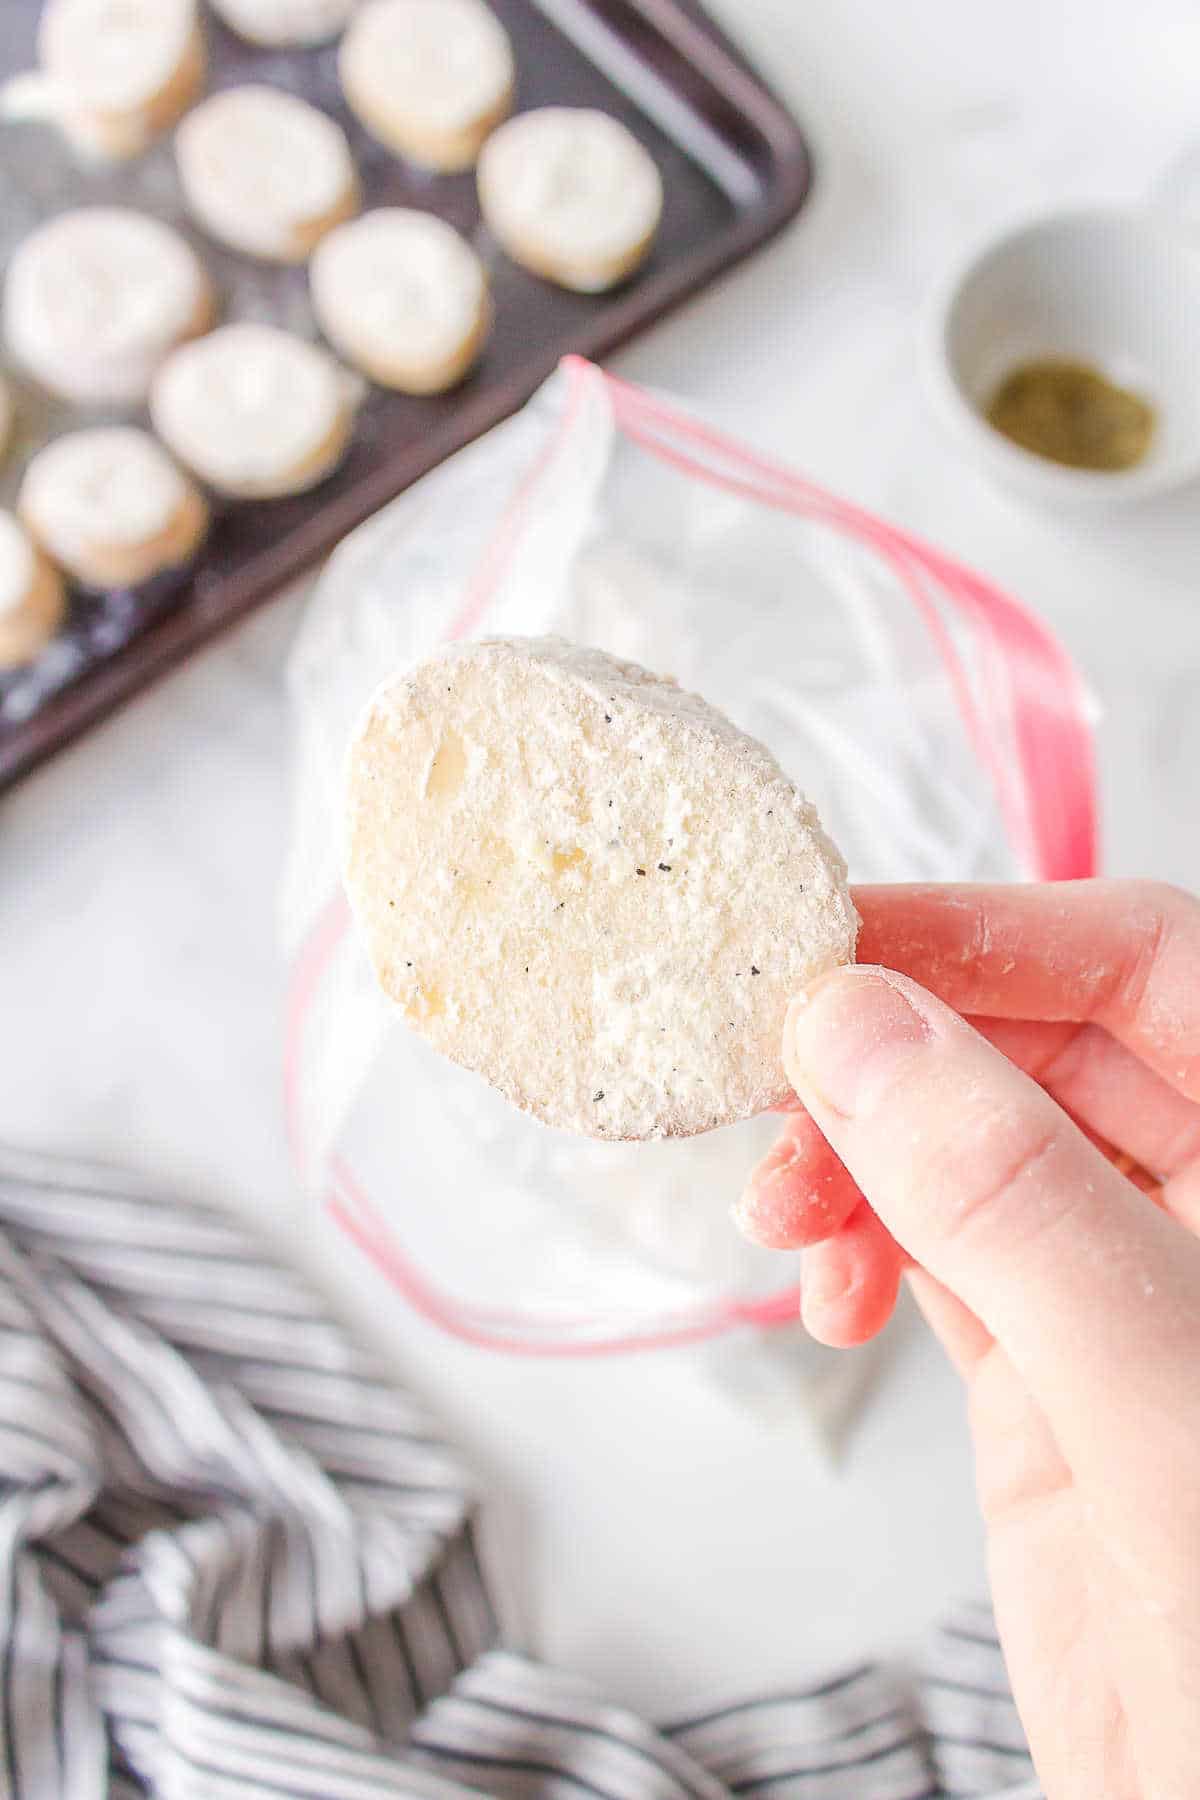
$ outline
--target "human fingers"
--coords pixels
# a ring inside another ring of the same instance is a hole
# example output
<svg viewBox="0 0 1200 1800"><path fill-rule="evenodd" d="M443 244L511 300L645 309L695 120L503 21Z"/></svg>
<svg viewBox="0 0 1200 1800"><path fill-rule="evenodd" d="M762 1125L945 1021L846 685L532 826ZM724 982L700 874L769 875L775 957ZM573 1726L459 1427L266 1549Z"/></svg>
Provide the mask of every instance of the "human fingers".
<svg viewBox="0 0 1200 1800"><path fill-rule="evenodd" d="M772 1249L795 1249L826 1237L838 1229L862 1201L861 1193L823 1134L807 1112L799 1110L785 1117L777 1141L752 1171L747 1184L733 1210L734 1221L751 1241Z"/></svg>
<svg viewBox="0 0 1200 1800"><path fill-rule="evenodd" d="M860 1265L853 1281L846 1280L847 1294L837 1307L837 1323L824 1328L810 1324L812 1334L833 1345L860 1343L885 1325L891 1309L877 1309L873 1297L888 1286L898 1248L886 1229L874 1236L861 1236L854 1249L854 1260ZM978 1357L994 1342L986 1328L952 1294L905 1254L899 1252L912 1291L924 1315L963 1376L969 1376ZM1162 1187L1123 1154L1114 1153L1108 1144L1087 1134L1116 1169L1159 1204L1164 1204ZM818 1237L814 1233L806 1241L812 1246L805 1256L805 1269L811 1278L829 1244L835 1246L830 1255L835 1266L845 1253L836 1248L843 1232L841 1226ZM1191 1195L1196 1223L1191 1226L1200 1233L1200 1180L1194 1180ZM1185 1205L1178 1201L1168 1209L1185 1224L1190 1224ZM859 1193L847 1171L845 1179Z"/></svg>
<svg viewBox="0 0 1200 1800"><path fill-rule="evenodd" d="M1147 1190L1166 1180L1162 1201L1188 1227L1200 1231L1200 1166L1200 1105L1180 1093L1101 1027L1063 1022L976 1017L970 1021L980 1033L1049 1091L1098 1143L1124 1152L1153 1177L1126 1168L1132 1180ZM793 1099L793 1111L786 1115L777 1143L753 1171L733 1214L740 1228L753 1241L770 1248L795 1249L832 1235L860 1202L862 1194L823 1135Z"/></svg>
<svg viewBox="0 0 1200 1800"><path fill-rule="evenodd" d="M924 1269L914 1264L907 1269L905 1278L919 1309L960 1374L967 1380L994 1343L991 1333L960 1300Z"/></svg>
<svg viewBox="0 0 1200 1800"><path fill-rule="evenodd" d="M1180 1092L1200 1101L1200 901L1159 882L1085 881L1036 886L864 886L853 891L863 923L858 946L858 960L903 970L960 1013L1012 1018L1099 1023Z"/></svg>
<svg viewBox="0 0 1200 1800"><path fill-rule="evenodd" d="M1196 1417L1194 1366L1200 1347L1200 1247L1126 1182L1047 1095L943 1004L902 975L859 965L822 978L788 1013L783 1056L793 1086L897 1241L970 1309L1006 1350L1052 1421L1086 1455L1109 1458L1123 1427L1136 1435L1154 1407Z"/></svg>
<svg viewBox="0 0 1200 1800"><path fill-rule="evenodd" d="M809 1333L823 1343L839 1348L859 1344L876 1335L890 1319L896 1300L905 1256L875 1213L865 1203L860 1205L835 1235L804 1250L801 1269L802 1319Z"/></svg>
<svg viewBox="0 0 1200 1800"><path fill-rule="evenodd" d="M1102 1141L1122 1151L1160 1178L1171 1177L1200 1158L1200 1104L1185 1097L1101 1026L974 1017L971 1022L977 1030L1050 1093L1078 1121Z"/></svg>

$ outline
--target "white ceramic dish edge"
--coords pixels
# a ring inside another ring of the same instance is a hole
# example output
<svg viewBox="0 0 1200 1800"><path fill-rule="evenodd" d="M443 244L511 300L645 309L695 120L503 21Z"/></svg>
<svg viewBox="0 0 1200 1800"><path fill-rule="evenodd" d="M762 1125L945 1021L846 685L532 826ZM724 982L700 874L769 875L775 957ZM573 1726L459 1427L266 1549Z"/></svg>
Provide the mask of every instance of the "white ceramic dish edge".
<svg viewBox="0 0 1200 1800"><path fill-rule="evenodd" d="M1162 208L1123 208L1095 205L1027 214L974 244L936 288L925 310L921 356L927 388L943 420L974 460L1003 485L1043 503L1090 507L1147 499L1200 478L1200 250L1177 214ZM1066 467L1016 446L986 421L980 403L1006 370L1035 355L1079 356L1148 395L1161 416L1148 460L1124 472L1097 472ZM966 372L955 336L964 306L990 293L997 304L1015 289L1032 303L1023 316L1019 303L992 339L988 374ZM1087 274L1102 269L1107 257L1116 280L1089 284ZM1037 277L1053 262L1061 278L1039 291ZM1125 332L1116 316L1125 309Z"/></svg>

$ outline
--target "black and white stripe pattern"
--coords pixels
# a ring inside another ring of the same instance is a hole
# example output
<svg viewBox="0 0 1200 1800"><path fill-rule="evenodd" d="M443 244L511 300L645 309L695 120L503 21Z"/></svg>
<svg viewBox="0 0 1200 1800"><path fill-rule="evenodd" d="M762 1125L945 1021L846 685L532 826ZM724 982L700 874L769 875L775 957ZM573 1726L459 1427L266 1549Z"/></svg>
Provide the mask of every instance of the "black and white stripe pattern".
<svg viewBox="0 0 1200 1800"><path fill-rule="evenodd" d="M855 1800L865 1792L882 1800L913 1800L937 1792L921 1726L913 1710L898 1696L895 1685L880 1669L862 1664L795 1692L705 1711L671 1726L671 1736L720 1774L734 1794L819 1796L824 1800Z"/></svg>
<svg viewBox="0 0 1200 1800"><path fill-rule="evenodd" d="M659 1730L605 1701L586 1684L502 1648L476 1545L472 1483L423 1414L345 1334L316 1297L223 1217L165 1201L131 1176L0 1152L0 1796L13 1800L136 1800L470 1800L482 1793L517 1800L919 1800L954 1794L1036 1800L1033 1779L989 1613L968 1609L945 1627L919 1710L883 1672L864 1666L798 1692L711 1709Z"/></svg>
<svg viewBox="0 0 1200 1800"><path fill-rule="evenodd" d="M922 1693L924 1716L943 1793L979 1798L1014 1789L1019 1800L1038 1792L1028 1748L1010 1690L993 1614L985 1604L963 1605L943 1622L935 1638L923 1671Z"/></svg>

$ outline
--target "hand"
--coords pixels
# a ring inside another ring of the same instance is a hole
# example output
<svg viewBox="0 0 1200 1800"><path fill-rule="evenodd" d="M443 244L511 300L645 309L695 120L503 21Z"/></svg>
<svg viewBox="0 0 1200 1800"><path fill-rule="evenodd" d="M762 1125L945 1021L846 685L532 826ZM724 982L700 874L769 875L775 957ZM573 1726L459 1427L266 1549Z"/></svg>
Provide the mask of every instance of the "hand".
<svg viewBox="0 0 1200 1800"><path fill-rule="evenodd" d="M844 1345L874 1334L890 1314L904 1266L919 1304L967 1382L994 1601L1015 1695L1049 1800L1194 1800L1200 1789L1200 902L1154 884L1092 882L1037 888L874 888L855 893L863 922L859 966L824 977L791 1007L783 1053L799 1106L738 1204L739 1223L758 1242L803 1248L804 1321L818 1339Z"/></svg>

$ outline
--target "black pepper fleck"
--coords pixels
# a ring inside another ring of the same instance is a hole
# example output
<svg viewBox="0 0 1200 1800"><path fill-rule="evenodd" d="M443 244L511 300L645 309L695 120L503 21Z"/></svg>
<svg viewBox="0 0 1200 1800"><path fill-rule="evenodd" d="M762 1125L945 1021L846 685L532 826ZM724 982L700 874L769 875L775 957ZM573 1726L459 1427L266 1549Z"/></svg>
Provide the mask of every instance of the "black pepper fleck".
<svg viewBox="0 0 1200 1800"><path fill-rule="evenodd" d="M414 966L412 961L406 961L406 967L410 968Z"/></svg>
<svg viewBox="0 0 1200 1800"><path fill-rule="evenodd" d="M605 1098L604 1090L597 1090L593 1097L593 1102L597 1103L601 1101Z"/></svg>
<svg viewBox="0 0 1200 1800"><path fill-rule="evenodd" d="M612 715L607 713L603 716L606 723L612 723Z"/></svg>
<svg viewBox="0 0 1200 1800"><path fill-rule="evenodd" d="M751 964L751 968L750 972L752 976L758 976L761 972L759 968Z"/></svg>
<svg viewBox="0 0 1200 1800"><path fill-rule="evenodd" d="M645 868L637 867L636 870L636 874L639 876L645 876L646 872Z"/></svg>
<svg viewBox="0 0 1200 1800"><path fill-rule="evenodd" d="M554 910L562 910L565 905L565 901L560 901L556 906Z"/></svg>

